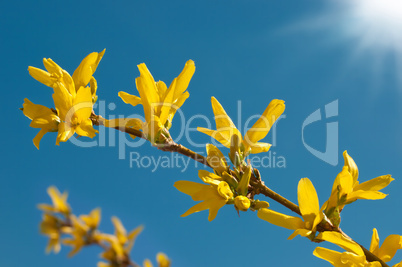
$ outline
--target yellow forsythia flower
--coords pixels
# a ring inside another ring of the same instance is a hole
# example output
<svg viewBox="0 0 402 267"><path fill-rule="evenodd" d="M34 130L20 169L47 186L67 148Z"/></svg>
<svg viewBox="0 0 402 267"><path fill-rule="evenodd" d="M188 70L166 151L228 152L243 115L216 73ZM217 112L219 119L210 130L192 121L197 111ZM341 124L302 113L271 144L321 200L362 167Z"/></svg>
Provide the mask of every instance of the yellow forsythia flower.
<svg viewBox="0 0 402 267"><path fill-rule="evenodd" d="M93 243L97 243L102 239L102 235L98 233L97 229L101 218L101 210L98 208L93 210L87 215L80 215L78 219L75 215L71 215L70 218L72 225L71 230L69 234L73 237L71 238L67 238L63 239L63 244L68 245L73 247L73 249L68 256L71 257L80 251L83 246L88 245Z"/></svg>
<svg viewBox="0 0 402 267"><path fill-rule="evenodd" d="M348 155L347 151L344 151L343 156L344 156L345 164L341 172L337 176L334 182L330 198L322 207L329 218L331 214L336 208L340 212L346 204L352 203L358 199L369 199L373 200L385 198L387 195L379 191L389 185L394 179L389 175L384 175L359 184L358 175L359 174L357 166L353 158Z"/></svg>
<svg viewBox="0 0 402 267"><path fill-rule="evenodd" d="M215 218L217 214L219 209L229 202L233 200L233 193L228 183L222 180L222 177L204 170L199 170L199 177L207 184L202 184L194 182L188 181L179 181L175 182L174 186L180 191L191 196L194 201L204 201L199 203L192 207L180 216L184 217L196 212L204 210L209 209L209 213L208 220L211 221Z"/></svg>
<svg viewBox="0 0 402 267"><path fill-rule="evenodd" d="M381 267L380 262L376 261L372 262L368 262L362 249L358 244L337 232L323 232L317 236L317 239L321 239L337 245L348 251L345 252L340 252L320 247L316 248L313 253L316 256L329 262L334 266L353 266L376 267ZM388 262L393 258L396 253L396 251L402 248L402 237L398 235L391 235L386 238L380 248L379 239L376 228L373 229L373 234L370 246L370 251L384 262ZM401 261L400 263L393 265L393 267L400 267L402 263Z"/></svg>
<svg viewBox="0 0 402 267"><path fill-rule="evenodd" d="M92 76L96 69L105 51L99 53L91 53L84 59L71 77L68 72L63 69L50 59L44 59L43 62L48 72L31 66L28 69L32 77L44 84L53 88L54 90L53 98L56 110L55 112L43 106L33 104L26 98L23 110L24 114L32 120L31 127L42 129L34 139L35 146L39 149L39 143L44 134L48 132L58 132L56 143L58 146L60 142L65 142L75 133L81 136L94 137L97 131L94 129L90 118L92 111L93 104L96 100L97 82ZM90 83L90 87L86 86Z"/></svg>
<svg viewBox="0 0 402 267"><path fill-rule="evenodd" d="M271 223L288 229L294 230L293 234L287 239L293 239L295 236L300 235L306 237L311 237L311 235L315 234L317 225L323 220L324 216L322 212L320 211L318 197L315 188L311 182L308 178L304 178L299 181L298 188L298 201L303 220L298 217L289 216L284 214L279 213L272 210L263 208L258 211L258 217Z"/></svg>
<svg viewBox="0 0 402 267"><path fill-rule="evenodd" d="M111 245L110 249L101 254L103 258L111 262L120 262L125 259L132 249L136 238L143 230L143 226L139 226L127 234L127 232L120 220L116 217L112 217L112 222L114 226L115 230L115 235L103 234L99 234L99 239L106 241ZM105 264L104 262L100 264Z"/></svg>
<svg viewBox="0 0 402 267"><path fill-rule="evenodd" d="M53 205L44 204L40 204L39 203L38 208L46 212L58 213L62 213L67 215L70 214L71 210L70 206L67 202L68 194L69 193L65 192L62 195L59 191L55 186L50 186L47 190L47 192L51 199L53 203Z"/></svg>
<svg viewBox="0 0 402 267"><path fill-rule="evenodd" d="M55 253L59 252L61 248L61 235L64 233L69 233L71 229L69 226L62 225L58 217L51 214L45 213L44 212L42 220L40 224L40 233L49 237L49 239L48 244L46 248L46 252L49 253L52 251Z"/></svg>
<svg viewBox="0 0 402 267"><path fill-rule="evenodd" d="M138 65L140 73L140 77L136 78L136 86L139 93L140 97L126 93L122 91L118 94L125 103L135 106L139 104L143 104L144 113L146 121L142 127L142 129L147 136L154 142L157 134L163 128L169 129L173 118L176 112L183 104L190 94L186 90L195 71L195 65L193 60L187 61L183 70L177 78L175 78L168 89L164 82L160 81L156 82L144 63Z"/></svg>
<svg viewBox="0 0 402 267"><path fill-rule="evenodd" d="M170 267L171 260L170 262L170 260L167 256L167 255L161 252L159 252L156 257L157 263L158 263L158 267Z"/></svg>
<svg viewBox="0 0 402 267"><path fill-rule="evenodd" d="M71 226L63 224L63 223L57 215L58 214L62 214L67 217L71 212L71 208L67 202L68 195L65 191L62 195L55 186L52 186L47 189L47 191L52 201L53 205L45 204L39 204L38 208L44 211L43 218L40 224L40 232L45 235L49 237L49 241L46 250L47 253L53 251L57 254L61 248L61 235L67 233L71 233Z"/></svg>
<svg viewBox="0 0 402 267"><path fill-rule="evenodd" d="M171 263L170 259L168 258L166 254L159 252L156 257L156 260L158 264L158 267L170 267ZM149 259L145 259L143 263L143 267L154 267Z"/></svg>
<svg viewBox="0 0 402 267"><path fill-rule="evenodd" d="M211 100L213 111L215 116L216 130L207 129L207 128L198 127L197 130L212 137L225 146L229 148L231 146L232 136L236 135L243 148L244 155L246 156L250 153L256 153L267 152L271 146L271 144L258 142L266 136L274 123L281 115L284 111L285 107L284 100L273 99L262 115L252 127L252 128L247 131L243 139L242 136L232 121L216 98L212 97Z"/></svg>

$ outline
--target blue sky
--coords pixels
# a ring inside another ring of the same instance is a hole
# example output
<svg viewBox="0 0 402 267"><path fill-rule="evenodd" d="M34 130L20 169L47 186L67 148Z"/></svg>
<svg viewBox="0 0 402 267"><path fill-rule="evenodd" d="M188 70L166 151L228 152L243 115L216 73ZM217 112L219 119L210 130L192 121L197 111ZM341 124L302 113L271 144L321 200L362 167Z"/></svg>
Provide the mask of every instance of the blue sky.
<svg viewBox="0 0 402 267"><path fill-rule="evenodd" d="M342 229L356 240L369 247L373 226L377 228L382 240L389 234L399 234L402 217L396 208L402 199L398 192L402 189L400 161L402 155L401 96L402 88L398 44L382 45L374 41L379 39L387 41L385 36L371 36L367 42L363 30L350 31L359 21L350 16L347 8L334 7L332 1L230 1L185 1L99 1L95 4L88 1L24 1L3 3L0 18L3 102L0 108L3 115L1 177L0 197L2 240L0 247L0 266L12 267L30 265L41 266L95 266L100 249L88 247L72 259L67 259L68 248L64 247L59 255L45 255L46 238L37 232L41 214L35 204L49 202L45 189L52 184L70 193L69 201L77 215L87 213L95 207L102 207L102 230L112 232L110 217L116 214L130 230L143 223L145 230L139 237L132 254L134 260L141 263L145 257L153 259L157 252L164 251L173 261L173 266L295 266L330 266L325 262L311 255L315 245L300 236L291 241L285 239L292 233L261 220L252 212L237 214L232 206L223 207L214 222L208 222L206 211L183 218L179 217L195 202L172 187L174 182L180 180L198 181L197 172L202 166L157 169L130 167L129 153L138 153L143 157L171 156L146 144L136 148L125 147L124 159L119 159L120 147L111 145L83 148L69 142L54 146L56 135L48 134L43 138L39 152L31 142L38 130L29 127L29 121L19 109L25 97L38 104L52 106L51 90L28 75L27 66L43 67L42 58L51 58L71 74L86 54L106 48L106 52L95 74L98 84L99 101L116 104L115 110L107 110L106 116L142 114L142 108L125 105L116 94L121 90L137 95L133 79L139 75L136 65L145 62L156 80L162 80L169 84L180 72L188 59L194 60L197 68L189 87L190 97L183 106L184 121L176 117L171 132L173 137L179 135L181 125L206 126L203 120L194 120L188 125L190 117L201 114L213 119L210 97L215 96L236 123L241 113L243 124L250 116L261 114L272 98L286 100L286 117L277 124L275 145L271 150L271 157L284 157L287 168L260 168L261 173L268 186L293 201L297 202L296 189L299 178L310 177L316 188L322 204L329 196L333 180L343 166L342 152L347 149L359 167L361 182L385 174L392 174L396 179L384 192L390 195L382 201L357 201L342 212ZM319 121L304 128L304 140L313 148L324 152L326 139L326 123L338 122L337 166L329 164L309 153L302 141L302 124L309 115L338 99L338 116ZM192 141L201 144L212 141L206 136L194 131L189 133ZM268 199L273 209L292 214ZM189 140L183 139L179 141L191 148ZM204 153L205 148L195 147L195 151ZM272 143L272 134L265 140Z"/></svg>

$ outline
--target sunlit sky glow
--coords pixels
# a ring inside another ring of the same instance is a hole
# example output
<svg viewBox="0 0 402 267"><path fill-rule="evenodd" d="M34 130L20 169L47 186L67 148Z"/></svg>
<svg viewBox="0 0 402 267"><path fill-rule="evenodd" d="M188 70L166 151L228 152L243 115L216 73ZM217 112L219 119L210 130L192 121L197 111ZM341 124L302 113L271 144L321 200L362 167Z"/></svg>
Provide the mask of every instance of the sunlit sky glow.
<svg viewBox="0 0 402 267"><path fill-rule="evenodd" d="M366 48L377 49L382 48L395 50L400 53L402 52L402 1L396 0L350 0L338 2L338 3L346 13L345 28L346 33L357 38L360 38L360 45Z"/></svg>

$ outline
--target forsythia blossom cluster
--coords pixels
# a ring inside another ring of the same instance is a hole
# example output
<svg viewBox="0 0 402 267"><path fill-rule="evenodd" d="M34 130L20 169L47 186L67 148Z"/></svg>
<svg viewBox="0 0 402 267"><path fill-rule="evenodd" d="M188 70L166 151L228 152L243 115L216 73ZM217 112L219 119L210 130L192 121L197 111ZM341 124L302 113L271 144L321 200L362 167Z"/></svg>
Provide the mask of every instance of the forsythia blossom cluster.
<svg viewBox="0 0 402 267"><path fill-rule="evenodd" d="M198 175L205 184L188 181L179 181L175 183L175 187L180 191L191 196L194 201L204 201L195 205L181 216L186 216L195 212L209 209L209 221L211 221L216 217L218 210L227 204L233 204L237 211L246 211L250 208L256 210L269 207L268 202L255 200L253 194L249 190L251 176L254 175L254 170L251 165L246 163L245 159L251 153L259 153L268 151L271 145L267 143L257 143L267 135L272 125L279 117L283 113L285 108L284 101L280 100L272 100L262 115L252 127L247 132L243 138L238 130L219 102L213 96L211 100L216 124L217 130L211 130L203 128L198 128L199 131L209 135L221 143L225 146L230 148L229 157L233 165L233 169L230 168L222 152L215 146L211 144L207 144L206 148L207 152L207 159L209 166L215 171L212 173L204 170L200 170Z"/></svg>
<svg viewBox="0 0 402 267"><path fill-rule="evenodd" d="M49 241L46 250L48 253L52 251L57 253L61 250L61 244L73 247L68 256L73 256L80 251L83 247L91 245L99 245L104 251L101 255L102 261L98 263L98 267L123 267L134 266L130 258L130 253L137 237L142 231L144 227L140 226L128 233L121 222L117 217L112 217L112 222L115 229L115 234L109 234L103 233L98 230L101 218L101 210L97 208L93 210L88 214L78 216L74 215L67 201L68 194L65 191L62 195L55 186L48 187L48 193L52 201L52 205L46 204L41 204L37 207L44 212L42 221L40 225L40 232L48 237ZM157 260L159 267L170 267L170 261L164 253L158 253ZM143 265L145 267L151 267L153 266L150 260L146 259Z"/></svg>
<svg viewBox="0 0 402 267"><path fill-rule="evenodd" d="M41 83L53 88L53 97L55 109L51 109L41 105L35 104L26 99L22 109L25 116L32 120L30 127L41 129L33 141L36 147L39 149L39 143L45 133L50 132L58 132L56 143L58 146L60 142L66 142L75 132L80 136L94 137L97 131L93 127L90 119L93 105L96 101L97 83L93 75L105 51L98 53L94 52L85 57L72 76L49 58L42 60L47 71L32 67L28 68L30 75Z"/></svg>
<svg viewBox="0 0 402 267"><path fill-rule="evenodd" d="M220 209L226 205L233 205L237 212L256 211L259 218L278 226L293 230L288 240L300 235L314 242L326 241L337 245L345 251L340 252L320 247L315 248L313 254L337 267L347 266L354 267L379 267L390 261L402 246L402 237L398 235L389 235L380 246L378 231L374 228L369 250L364 249L340 230L341 213L345 207L359 199L379 200L387 197L380 190L388 186L394 179L388 174L360 183L358 167L352 157L345 150L344 155L344 166L336 177L328 200L320 206L316 190L310 179L304 177L299 181L297 189L298 206L285 199L268 188L262 180L259 171L252 166L247 158L251 154L256 154L269 151L271 144L259 142L266 137L273 125L285 110L284 100L275 99L270 102L260 117L246 133L242 135L217 99L212 97L211 101L216 125L216 130L197 127L198 131L208 135L228 149L228 157L214 144L206 144L207 157L200 160L213 170L198 170L198 176L203 183L188 181L177 181L173 184L178 190L192 197L193 201L201 201L183 213L183 217L205 210L209 211L208 221L214 220ZM33 141L38 150L41 139L46 132L57 132L56 144L67 141L75 132L80 136L94 137L97 131L93 128L93 124L113 127L148 140L154 145L165 145L165 151L178 152L199 161L201 156L175 143L170 135L169 130L172 126L173 117L189 96L187 89L195 71L195 63L191 60L187 61L181 73L172 82L169 87L162 81L155 81L147 67L144 63L138 65L140 76L134 81L140 96L132 95L122 91L117 93L124 102L133 106L142 105L145 121L135 118L107 120L95 115L92 108L97 99L97 83L93 75L105 52L89 54L74 72L72 76L50 59L43 59L46 71L29 66L29 74L42 83L53 88L54 109L34 104L26 98L23 107L23 113L32 120L30 127L41 129ZM138 266L130 259L130 253L136 239L142 230L141 226L128 233L117 217L111 218L115 229L114 234L105 234L98 230L101 217L101 209L95 209L86 215L75 216L67 202L67 193L62 194L54 187L48 187L48 193L52 200L52 205L42 204L38 207L44 211L40 229L43 234L50 238L46 251L60 252L61 244L73 247L69 255L73 256L85 246L99 245L104 251L101 255L103 261L98 263L98 267L115 267ZM267 202L256 198L257 194L264 194L299 214L301 216L290 216L273 210ZM159 267L170 267L170 261L165 254L159 253L156 258ZM144 260L143 267L152 267L151 260ZM402 262L393 266L402 267Z"/></svg>

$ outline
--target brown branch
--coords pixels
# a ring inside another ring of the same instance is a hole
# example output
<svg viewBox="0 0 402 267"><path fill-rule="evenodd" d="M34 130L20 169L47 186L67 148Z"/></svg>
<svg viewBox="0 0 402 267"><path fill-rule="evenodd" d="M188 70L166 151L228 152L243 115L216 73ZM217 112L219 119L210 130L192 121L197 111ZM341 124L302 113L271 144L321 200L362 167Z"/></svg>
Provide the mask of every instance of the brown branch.
<svg viewBox="0 0 402 267"><path fill-rule="evenodd" d="M253 188L254 194L261 194L272 199L282 205L301 216L301 214L299 206L267 187L262 180L253 173L249 183ZM187 148L180 144L175 143L171 138L167 138L164 144L156 144L154 146L163 151L170 152L176 152L192 159L207 166L212 168L205 157ZM388 265L364 247L349 237L338 227L333 226L329 219L325 217L324 219L317 227L317 232L330 231L335 231L340 233L349 239L357 243L363 250L367 260L370 262L377 261L384 267L389 267ZM147 140L146 136L141 131L127 127L115 126L117 127L110 127ZM92 114L91 119L94 125L104 125L104 118L98 115Z"/></svg>

